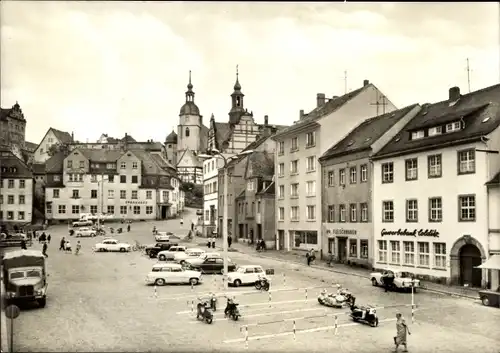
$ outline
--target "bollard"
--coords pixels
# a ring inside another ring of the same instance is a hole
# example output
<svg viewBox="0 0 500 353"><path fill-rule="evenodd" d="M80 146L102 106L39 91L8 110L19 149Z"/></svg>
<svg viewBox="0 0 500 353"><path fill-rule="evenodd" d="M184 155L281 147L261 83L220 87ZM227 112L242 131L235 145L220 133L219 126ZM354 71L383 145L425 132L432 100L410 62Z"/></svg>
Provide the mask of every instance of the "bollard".
<svg viewBox="0 0 500 353"><path fill-rule="evenodd" d="M293 324L293 339L296 340L296 322L294 319Z"/></svg>
<svg viewBox="0 0 500 353"><path fill-rule="evenodd" d="M245 348L248 349L248 336L249 338L248 331L248 326L246 326L245 329Z"/></svg>
<svg viewBox="0 0 500 353"><path fill-rule="evenodd" d="M191 312L194 313L194 300L192 300L191 303Z"/></svg>
<svg viewBox="0 0 500 353"><path fill-rule="evenodd" d="M338 335L338 318L337 316L333 317L335 318L334 331L335 335Z"/></svg>
<svg viewBox="0 0 500 353"><path fill-rule="evenodd" d="M283 273L283 286L286 287L286 275L287 274Z"/></svg>
<svg viewBox="0 0 500 353"><path fill-rule="evenodd" d="M157 299L158 298L157 287L155 284L154 289L154 297Z"/></svg>
<svg viewBox="0 0 500 353"><path fill-rule="evenodd" d="M414 282L412 282L412 286L411 291L412 289L411 296L411 315L412 325L414 322L414 307L415 309L414 300Z"/></svg>
<svg viewBox="0 0 500 353"><path fill-rule="evenodd" d="M192 282L191 285L191 292L194 292L194 286Z"/></svg>
<svg viewBox="0 0 500 353"><path fill-rule="evenodd" d="M306 287L305 292L305 299L307 302L308 298L308 291Z"/></svg>
<svg viewBox="0 0 500 353"><path fill-rule="evenodd" d="M272 295L271 292L268 292L269 306L271 308Z"/></svg>

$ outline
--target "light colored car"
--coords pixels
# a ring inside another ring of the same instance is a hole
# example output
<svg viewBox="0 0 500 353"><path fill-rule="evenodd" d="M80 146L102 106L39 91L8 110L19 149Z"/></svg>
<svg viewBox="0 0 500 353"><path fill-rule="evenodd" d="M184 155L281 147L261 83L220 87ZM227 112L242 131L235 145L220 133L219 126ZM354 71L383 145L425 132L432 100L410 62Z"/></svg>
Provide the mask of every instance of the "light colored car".
<svg viewBox="0 0 500 353"><path fill-rule="evenodd" d="M174 233L168 232L158 232L155 236L155 240L158 242L168 242L173 234Z"/></svg>
<svg viewBox="0 0 500 353"><path fill-rule="evenodd" d="M86 227L94 225L92 224L94 223L90 220L78 220L80 221L73 222L72 225L74 228L79 227Z"/></svg>
<svg viewBox="0 0 500 353"><path fill-rule="evenodd" d="M162 251L158 253L158 260L163 261L173 261L177 253L186 251L186 247L184 246L172 246L169 250L166 251Z"/></svg>
<svg viewBox="0 0 500 353"><path fill-rule="evenodd" d="M394 275L394 279L393 284L396 289L411 290L413 284L415 289L420 286L420 280L414 279L414 275L412 273L404 271L391 269L386 269L381 272L374 272L370 274L371 281L373 286L383 286L384 284L383 277Z"/></svg>
<svg viewBox="0 0 500 353"><path fill-rule="evenodd" d="M108 239L105 239L101 242L96 244L95 247L95 251L102 252L110 252L114 251L125 252L129 252L131 249L131 245L127 243L121 242L115 239L111 238L106 238Z"/></svg>
<svg viewBox="0 0 500 353"><path fill-rule="evenodd" d="M195 258L189 258L185 260L185 263L188 264L196 266L200 265L208 258L221 258L223 257L219 254L221 253L213 252L206 252Z"/></svg>
<svg viewBox="0 0 500 353"><path fill-rule="evenodd" d="M146 284L154 284L160 286L167 284L189 284L196 285L201 282L202 273L198 271L195 271L184 269L181 265L172 263L165 263L161 264L155 264L152 269L150 273L146 276Z"/></svg>
<svg viewBox="0 0 500 353"><path fill-rule="evenodd" d="M228 275L228 284L237 287L241 285L246 285L253 284L259 280L259 278L267 278L266 274L261 265L245 265L237 268L235 272L230 272Z"/></svg>
<svg viewBox="0 0 500 353"><path fill-rule="evenodd" d="M195 248L190 248L183 252L179 252L175 254L174 255L174 261L178 263L182 264L188 259L192 258L194 259L199 257L204 254L205 254L206 251L201 249Z"/></svg>
<svg viewBox="0 0 500 353"><path fill-rule="evenodd" d="M82 227L77 230L75 234L75 237L95 237L96 235L96 231L88 227Z"/></svg>

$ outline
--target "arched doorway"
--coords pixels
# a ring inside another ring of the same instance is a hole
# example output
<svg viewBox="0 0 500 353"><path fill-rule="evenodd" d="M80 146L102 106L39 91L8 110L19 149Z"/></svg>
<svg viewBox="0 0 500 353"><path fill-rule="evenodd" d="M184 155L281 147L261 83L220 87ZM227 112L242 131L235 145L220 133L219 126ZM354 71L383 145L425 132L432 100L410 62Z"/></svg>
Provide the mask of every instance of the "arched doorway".
<svg viewBox="0 0 500 353"><path fill-rule="evenodd" d="M473 244L466 244L459 250L460 268L460 284L462 285L467 284L473 287L481 287L482 275L482 270L477 268L476 267L482 264L481 253L477 246Z"/></svg>

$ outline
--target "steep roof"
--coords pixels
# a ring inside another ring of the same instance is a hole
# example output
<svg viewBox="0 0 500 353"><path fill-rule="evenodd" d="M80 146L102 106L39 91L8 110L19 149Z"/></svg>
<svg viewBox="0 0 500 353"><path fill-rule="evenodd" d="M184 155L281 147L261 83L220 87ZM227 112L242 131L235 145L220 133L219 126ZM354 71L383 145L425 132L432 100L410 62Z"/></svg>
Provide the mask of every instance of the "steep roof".
<svg viewBox="0 0 500 353"><path fill-rule="evenodd" d="M237 199L243 199L245 198L245 194L246 190L244 187L243 190L240 192L236 198Z"/></svg>
<svg viewBox="0 0 500 353"><path fill-rule="evenodd" d="M45 163L45 172L51 174L58 174L63 172L63 164L64 160L66 157L64 153L65 152L59 151L53 156L48 159Z"/></svg>
<svg viewBox="0 0 500 353"><path fill-rule="evenodd" d="M151 153L152 154L150 154L152 158L161 168L165 169L170 169L175 171L175 167L167 161L160 155Z"/></svg>
<svg viewBox="0 0 500 353"><path fill-rule="evenodd" d="M261 152L256 151L250 155L247 161L247 178L257 178L255 177L271 180L274 174L274 161L273 157L265 151Z"/></svg>
<svg viewBox="0 0 500 353"><path fill-rule="evenodd" d="M119 150L95 149L90 149L78 148L76 150L81 152L86 158L93 162L116 162L123 154L123 152Z"/></svg>
<svg viewBox="0 0 500 353"><path fill-rule="evenodd" d="M30 151L35 151L38 146L38 144L27 141L25 141L25 148L26 150L32 152Z"/></svg>
<svg viewBox="0 0 500 353"><path fill-rule="evenodd" d="M45 163L33 163L32 166L32 170L34 174L45 174Z"/></svg>
<svg viewBox="0 0 500 353"><path fill-rule="evenodd" d="M500 170L490 181L485 184L487 185L496 185L500 184Z"/></svg>
<svg viewBox="0 0 500 353"><path fill-rule="evenodd" d="M414 104L407 107L368 119L361 123L355 128L345 137L326 151L320 158L320 160L325 160L342 155L371 148L372 144L376 141L395 124L404 117L419 104Z"/></svg>
<svg viewBox="0 0 500 353"><path fill-rule="evenodd" d="M177 144L178 140L178 135L174 132L176 131L172 131L166 138L165 143L168 143Z"/></svg>
<svg viewBox="0 0 500 353"><path fill-rule="evenodd" d="M142 171L143 175L151 175L155 176L157 175L164 176L168 176L172 175L162 168L157 162L151 153L137 150L133 150L132 153L138 157L141 161L142 167Z"/></svg>
<svg viewBox="0 0 500 353"><path fill-rule="evenodd" d="M54 134L59 141L64 144L68 144L72 142L71 134L67 132L56 129L51 127L50 129Z"/></svg>
<svg viewBox="0 0 500 353"><path fill-rule="evenodd" d="M500 83L474 92L463 95L455 102L447 100L431 104L424 104L421 111L405 126L401 133L397 135L373 157L376 159L391 156L430 150L442 147L456 145L473 142L490 133L500 126ZM411 133L435 126L442 126L443 133L432 136L411 140ZM444 132L443 126L454 121L461 121L463 128L454 132Z"/></svg>
<svg viewBox="0 0 500 353"><path fill-rule="evenodd" d="M23 113L17 101L11 108L0 108L0 120L6 120L7 118L11 118L22 121L26 121Z"/></svg>
<svg viewBox="0 0 500 353"><path fill-rule="evenodd" d="M12 178L32 178L32 172L24 162L12 153L4 153L0 156L1 174L1 179Z"/></svg>

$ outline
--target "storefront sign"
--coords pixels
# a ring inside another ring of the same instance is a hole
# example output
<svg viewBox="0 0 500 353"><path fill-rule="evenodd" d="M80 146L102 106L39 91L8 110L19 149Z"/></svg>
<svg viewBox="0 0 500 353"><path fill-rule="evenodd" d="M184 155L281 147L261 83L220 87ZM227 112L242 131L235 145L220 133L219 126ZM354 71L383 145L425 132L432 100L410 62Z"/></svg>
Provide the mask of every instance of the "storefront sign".
<svg viewBox="0 0 500 353"><path fill-rule="evenodd" d="M403 229L399 229L394 231L390 230L382 229L381 234L382 237L387 236L407 236L418 237L416 236L423 237L439 237L439 232L435 229Z"/></svg>
<svg viewBox="0 0 500 353"><path fill-rule="evenodd" d="M331 229L326 231L328 232L326 233L337 235L356 235L357 233L357 231L353 229Z"/></svg>
<svg viewBox="0 0 500 353"><path fill-rule="evenodd" d="M126 201L126 204L135 204L133 205L147 204L147 201Z"/></svg>

